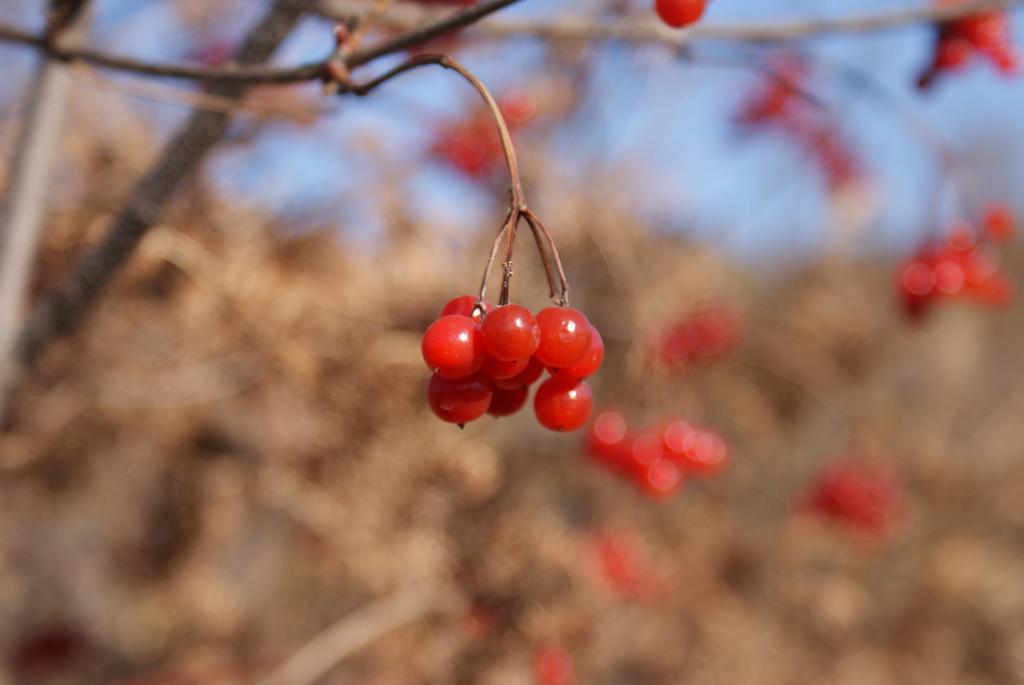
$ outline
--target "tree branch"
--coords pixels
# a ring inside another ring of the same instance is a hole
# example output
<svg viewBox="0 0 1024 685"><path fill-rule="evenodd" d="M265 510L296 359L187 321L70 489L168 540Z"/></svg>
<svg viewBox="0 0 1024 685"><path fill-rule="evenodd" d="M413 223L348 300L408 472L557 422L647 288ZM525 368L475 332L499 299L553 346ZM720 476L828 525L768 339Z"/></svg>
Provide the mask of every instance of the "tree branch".
<svg viewBox="0 0 1024 685"><path fill-rule="evenodd" d="M23 367L34 361L48 340L67 331L81 318L128 259L181 183L194 175L205 155L223 137L231 118L223 112L195 111L165 148L161 157L135 187L128 202L115 219L105 238L75 266L72 272L58 289L46 295L29 317L18 341L17 360ZM238 52L237 58L240 63L265 62L290 32L302 14L303 0L276 0L272 8L252 30ZM212 93L223 98L238 99L246 89L241 83L223 83L213 88Z"/></svg>
<svg viewBox="0 0 1024 685"><path fill-rule="evenodd" d="M436 612L449 611L458 604L456 598L437 588L421 588L416 590L411 590L380 600L344 617L314 637L291 656L275 671L261 681L258 685L311 685L322 678L353 652L371 643L391 631Z"/></svg>
<svg viewBox="0 0 1024 685"><path fill-rule="evenodd" d="M865 33L900 28L919 23L942 23L990 10L1005 9L1021 4L1021 0L965 0L961 3L937 6L931 5L845 17L785 20L771 23L699 24L682 31L670 29L654 19L607 19L571 15L538 19L522 19L502 18L472 28L473 34L489 37L506 37L527 36L556 41L603 41L618 40L643 44L660 43L678 46L693 40L718 40L734 42L785 42L833 34ZM436 14L436 10L402 4L393 8L378 19L381 25L400 30L419 24ZM332 20L365 13L365 5L351 0L322 0L321 13Z"/></svg>
<svg viewBox="0 0 1024 685"><path fill-rule="evenodd" d="M58 159L68 102L73 84L73 77L67 65L44 59L38 66L29 97L30 107L16 150L10 192L0 227L0 424L6 415L8 397L17 374L18 365L14 355L18 332L24 319L29 289L45 219L53 169ZM71 27L85 8L86 0L56 0L50 3L47 33L54 38L70 29L75 33L85 33L82 26Z"/></svg>
<svg viewBox="0 0 1024 685"><path fill-rule="evenodd" d="M639 43L661 43L678 46L692 40L717 40L741 42L784 42L837 33L861 33L898 28L919 23L941 23L989 10L1009 8L1020 4L1021 0L966 0L962 4L926 6L847 17L824 19L803 19L763 24L701 24L683 31L673 31L652 20L603 20L573 17L536 20L505 20L482 25L476 30L488 36L532 36L552 40L583 40L588 41L621 40ZM325 60L288 67L230 65L218 68L154 62L119 56L88 47L51 47L46 38L8 25L0 25L0 41L27 45L48 51L53 57L69 61L82 61L104 68L157 77L178 78L209 83L266 84L285 84L315 80L324 76ZM457 12L436 17L438 13L396 8L381 17L382 23L408 32L348 56L345 61L346 67L355 68L389 54L402 51L477 22L486 16L512 4L518 0L491 0ZM351 17L351 11L341 10L348 4L337 0L323 0L322 13L335 19ZM418 26L424 15L432 18L426 26Z"/></svg>
<svg viewBox="0 0 1024 685"><path fill-rule="evenodd" d="M99 67L154 77L177 78L212 83L244 85L266 85L296 83L315 80L325 77L325 59L290 67L250 66L240 64L214 68L190 65L153 62L115 55L89 47L58 47L50 45L46 37L34 34L6 25L0 25L0 42L9 42L35 47L46 51L54 58L69 61L80 61ZM469 25L494 12L513 4L520 0L490 0L467 9L446 15L425 26L414 28L401 35L352 54L345 59L345 66L352 69L389 54L402 51Z"/></svg>

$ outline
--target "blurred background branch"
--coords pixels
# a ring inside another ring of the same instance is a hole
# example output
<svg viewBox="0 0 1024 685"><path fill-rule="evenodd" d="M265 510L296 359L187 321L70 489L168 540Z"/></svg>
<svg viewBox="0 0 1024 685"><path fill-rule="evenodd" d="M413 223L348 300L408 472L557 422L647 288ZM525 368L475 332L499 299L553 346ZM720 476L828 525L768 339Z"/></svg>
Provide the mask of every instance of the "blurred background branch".
<svg viewBox="0 0 1024 685"><path fill-rule="evenodd" d="M64 282L41 300L22 329L12 364L5 375L5 385L9 388L20 367L31 364L49 339L67 331L85 314L103 289L125 264L146 232L154 223L180 184L194 173L207 153L223 137L231 118L224 112L196 111L166 146L158 161L139 182L127 203L113 222L105 238L75 266ZM259 63L268 59L297 23L305 3L301 0L276 0L269 11L251 31L238 52L236 59L241 64ZM235 82L214 87L211 94L220 98L237 99L244 93L244 86Z"/></svg>
<svg viewBox="0 0 1024 685"><path fill-rule="evenodd" d="M621 40L640 43L663 43L678 45L697 39L749 42L783 42L833 34L871 32L920 23L939 23L973 15L983 11L1020 5L1021 0L973 0L962 3L919 7L846 17L729 25L701 25L685 31L672 31L652 21L590 19L575 17L538 21L504 19L481 27L484 35L502 36L525 35L558 40ZM101 67L150 76L189 79L211 83L278 84L302 82L321 78L325 72L322 60L291 67L243 66L208 67L152 62L119 56L88 47L52 47L45 38L11 26L0 25L0 40L45 49L60 59L81 61ZM401 6L380 14L380 24L409 31L346 58L346 65L353 68L473 24L518 0L492 0L455 13L445 13ZM320 10L323 15L339 21L348 21L365 13L367 9L342 0L324 0Z"/></svg>
<svg viewBox="0 0 1024 685"><path fill-rule="evenodd" d="M36 260L39 242L53 188L52 173L58 157L69 96L72 89L73 79L69 66L44 56L28 94L29 108L15 154L12 175L12 183L0 228L0 351L0 425L6 414L7 399L15 373L14 344L24 316L29 285ZM53 0L47 16L47 41L66 33L88 4L85 0ZM73 38L88 35L81 25L64 37Z"/></svg>

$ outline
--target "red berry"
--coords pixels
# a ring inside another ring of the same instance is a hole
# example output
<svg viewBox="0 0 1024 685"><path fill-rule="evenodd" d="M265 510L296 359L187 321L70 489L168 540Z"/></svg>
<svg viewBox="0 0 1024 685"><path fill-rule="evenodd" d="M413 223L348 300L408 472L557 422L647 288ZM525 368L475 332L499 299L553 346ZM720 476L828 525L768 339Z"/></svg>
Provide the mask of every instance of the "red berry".
<svg viewBox="0 0 1024 685"><path fill-rule="evenodd" d="M535 414L542 426L554 431L566 432L577 430L585 424L590 415L592 407L592 393L586 382L569 379L549 378L538 389L534 402Z"/></svg>
<svg viewBox="0 0 1024 685"><path fill-rule="evenodd" d="M537 349L540 343L540 330L536 320L526 307L511 304L499 307L485 317L482 326L485 348L490 355L501 361L513 361L530 357Z"/></svg>
<svg viewBox="0 0 1024 685"><path fill-rule="evenodd" d="M538 313L536 320L541 333L540 343L535 354L538 360L546 366L559 368L572 366L580 362L589 350L592 336L590 323L579 310L569 307L557 307L551 306L544 309Z"/></svg>
<svg viewBox="0 0 1024 685"><path fill-rule="evenodd" d="M574 674L574 664L571 655L564 649L560 647L549 647L537 651L535 658L534 668L538 685L565 685L573 681Z"/></svg>
<svg viewBox="0 0 1024 685"><path fill-rule="evenodd" d="M604 358L604 346L603 341L597 329L591 323L591 342L588 350L582 359L577 363L569 367L551 369L551 375L566 378L585 379L592 375L600 368Z"/></svg>
<svg viewBox="0 0 1024 685"><path fill-rule="evenodd" d="M666 457L680 464L685 462L685 454L688 447L691 442L691 437L696 429L689 423L682 421L673 421L663 428L661 433L664 446L667 453Z"/></svg>
<svg viewBox="0 0 1024 685"><path fill-rule="evenodd" d="M666 459L660 459L645 467L638 475L637 481L646 495L654 499L663 499L677 492L681 487L683 480L683 473L675 463Z"/></svg>
<svg viewBox="0 0 1024 685"><path fill-rule="evenodd" d="M529 393L529 389L525 387L510 390L497 387L492 387L492 398L487 413L497 417L509 416L518 412L525 404L528 398Z"/></svg>
<svg viewBox="0 0 1024 685"><path fill-rule="evenodd" d="M444 421L461 425L479 418L488 410L492 400L492 389L488 381L479 374L460 379L449 379L436 374L431 377L428 387L428 402L434 413Z"/></svg>
<svg viewBox="0 0 1024 685"><path fill-rule="evenodd" d="M888 532L902 508L903 500L902 484L895 474L885 469L864 464L836 462L829 466L818 475L803 502L805 510L820 517L830 519L845 526L852 531L879 537Z"/></svg>
<svg viewBox="0 0 1024 685"><path fill-rule="evenodd" d="M694 23L700 19L704 12L707 4L707 0L655 0L655 10L664 23L674 28L680 28Z"/></svg>
<svg viewBox="0 0 1024 685"><path fill-rule="evenodd" d="M470 295L462 295L451 300L443 307L438 318L456 314L470 317L479 322L484 314L490 311L494 307L484 299L483 303L482 312L477 307L477 297Z"/></svg>
<svg viewBox="0 0 1024 685"><path fill-rule="evenodd" d="M906 295L920 298L928 296L933 290L935 286L935 276L931 267L923 261L913 261L903 268L900 278L900 285Z"/></svg>
<svg viewBox="0 0 1024 685"><path fill-rule="evenodd" d="M429 368L445 378L461 378L471 375L480 369L484 361L485 354L480 326L469 317L460 315L448 315L440 318L429 327L424 335L421 346L423 357Z"/></svg>
<svg viewBox="0 0 1024 685"><path fill-rule="evenodd" d="M947 295L954 295L959 293L963 290L966 280L963 267L955 261L948 259L944 259L934 267L935 285L936 290Z"/></svg>
<svg viewBox="0 0 1024 685"><path fill-rule="evenodd" d="M586 444L588 452L593 456L604 461L615 461L626 438L628 427L626 420L622 415L614 411L603 411L595 420L590 430Z"/></svg>
<svg viewBox="0 0 1024 685"><path fill-rule="evenodd" d="M1012 210L1006 204L994 204L987 207L985 211L983 222L984 229L986 233L993 241L1000 242L1004 242L1012 237L1014 228L1014 218Z"/></svg>
<svg viewBox="0 0 1024 685"><path fill-rule="evenodd" d="M696 430L688 437L687 446L683 454L685 468L691 473L703 475L714 475L720 472L728 463L728 447L724 439L714 432L703 430Z"/></svg>
<svg viewBox="0 0 1024 685"><path fill-rule="evenodd" d="M494 386L508 389L516 389L530 386L539 379L545 368L533 356L526 360L527 364L524 370L515 376L508 379L494 379Z"/></svg>
<svg viewBox="0 0 1024 685"><path fill-rule="evenodd" d="M489 355L486 355L480 371L493 380L508 380L513 378L520 374L526 369L530 362L530 358L526 358L512 361L504 361L498 360Z"/></svg>

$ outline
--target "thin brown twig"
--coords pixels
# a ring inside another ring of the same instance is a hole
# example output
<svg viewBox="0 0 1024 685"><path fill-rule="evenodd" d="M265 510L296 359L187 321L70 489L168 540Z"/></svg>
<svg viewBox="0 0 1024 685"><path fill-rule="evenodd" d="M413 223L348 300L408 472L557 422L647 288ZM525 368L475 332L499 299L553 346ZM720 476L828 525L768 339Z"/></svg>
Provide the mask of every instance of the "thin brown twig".
<svg viewBox="0 0 1024 685"><path fill-rule="evenodd" d="M562 306L568 306L568 301L569 283L555 243L549 231L537 215L531 210L528 209L524 211L524 217L531 227L535 227L544 238L551 252L558 274L561 291L557 297L556 301ZM551 297L556 298L553 292Z"/></svg>
<svg viewBox="0 0 1024 685"><path fill-rule="evenodd" d="M552 41L622 41L645 44L660 43L678 46L693 40L717 40L733 42L770 43L788 42L834 34L865 33L901 28L913 24L947 22L984 11L1007 8L1019 4L1021 0L966 0L960 4L928 5L832 18L793 19L770 22L716 24L702 23L682 31L670 29L650 18L609 19L605 17L569 16L534 18L504 18L472 27L472 35L492 38L526 36ZM436 14L436 10L403 5L394 8L381 18L381 23L397 30L425 21ZM321 14L332 19L365 11L365 7L350 0L322 0Z"/></svg>
<svg viewBox="0 0 1024 685"><path fill-rule="evenodd" d="M553 300L563 306L568 304L568 282L555 245L547 229L527 205L516 154L507 123L499 105L485 85L468 70L450 56L441 54L426 54L413 57L365 83L354 83L344 71L331 71L334 78L339 79L338 87L344 92L363 97L395 77L424 66L436 65L455 72L470 84L482 98L497 128L510 178L510 204L506 218L496 237L484 271L477 304L483 303L487 282L502 240L506 241L505 257L502 263L503 276L498 305L503 306L509 303L513 264L514 245L520 220L527 221L538 247ZM558 271L560 289L556 292L547 253L550 249Z"/></svg>
<svg viewBox="0 0 1024 685"><path fill-rule="evenodd" d="M573 17L550 20L507 20L481 29L492 35L527 35L552 40L619 40L641 43L660 43L678 46L688 41L701 39L743 42L784 42L837 33L862 33L896 28L919 23L942 23L988 10L1008 8L1020 4L1021 0L972 0L959 4L928 6L832 19L801 19L774 23L722 25L704 24L682 31L672 31L652 21L621 20L609 21ZM0 41L22 44L46 50L57 59L89 62L96 66L150 76L178 78L207 82L226 82L250 84L282 84L316 80L324 77L326 60L321 60L291 67L239 66L210 67L153 62L115 55L89 47L55 47L43 36L8 25L0 25ZM432 39L471 25L486 16L512 4L518 0L492 0L443 17L431 23L351 55L345 65L351 69L390 54L408 49ZM338 12L325 12L338 17Z"/></svg>
<svg viewBox="0 0 1024 685"><path fill-rule="evenodd" d="M407 590L368 605L344 617L315 636L300 648L269 676L260 681L258 685L310 685L320 680L349 655L401 626L417 621L437 611L444 611L457 604L456 600L436 588L422 587L414 590Z"/></svg>
<svg viewBox="0 0 1024 685"><path fill-rule="evenodd" d="M212 83L247 85L264 85L285 84L319 80L326 76L326 59L288 67L278 67L262 65L230 65L215 67L155 62L115 55L98 49L87 47L54 46L46 37L8 25L0 24L0 41L25 45L44 50L53 58L71 62L80 61L99 67L155 77L176 78ZM350 69L364 65L381 57L408 49L471 24L520 0L491 0L448 15L428 25L416 28L379 44L353 54L345 59L345 66Z"/></svg>

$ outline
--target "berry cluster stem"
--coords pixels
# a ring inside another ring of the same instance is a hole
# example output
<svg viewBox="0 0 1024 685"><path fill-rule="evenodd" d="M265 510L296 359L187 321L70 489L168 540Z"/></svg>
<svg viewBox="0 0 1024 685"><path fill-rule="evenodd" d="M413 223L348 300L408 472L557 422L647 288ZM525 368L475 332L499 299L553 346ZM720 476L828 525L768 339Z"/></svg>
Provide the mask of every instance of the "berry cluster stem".
<svg viewBox="0 0 1024 685"><path fill-rule="evenodd" d="M478 305L482 305L486 292L487 283L502 242L506 244L502 268L502 281L499 306L508 304L513 270L513 255L518 226L524 219L530 229L542 261L552 300L560 306L567 306L569 285L557 248L548 230L527 204L520 173L518 161L508 125L498 103L484 84L474 75L452 57L442 54L422 54L411 58L366 83L358 84L353 82L346 71L339 69L329 70L330 77L342 92L364 97L382 84L399 75L423 66L436 65L457 73L474 88L483 100L497 127L510 178L510 196L508 212L496 237L487 261L479 290Z"/></svg>

